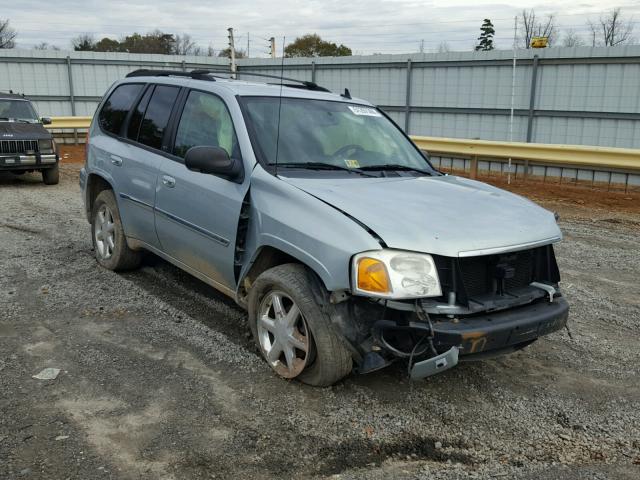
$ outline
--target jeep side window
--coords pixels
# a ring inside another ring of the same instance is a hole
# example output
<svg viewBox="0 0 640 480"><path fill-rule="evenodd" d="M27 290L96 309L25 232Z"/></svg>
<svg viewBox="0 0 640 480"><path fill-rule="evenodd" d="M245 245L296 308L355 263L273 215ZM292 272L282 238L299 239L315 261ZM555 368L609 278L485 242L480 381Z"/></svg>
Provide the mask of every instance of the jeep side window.
<svg viewBox="0 0 640 480"><path fill-rule="evenodd" d="M198 146L218 146L226 150L230 157L239 158L240 156L238 144L231 117L224 102L217 96L197 91L191 91L186 101L176 134L174 154L182 158L191 147Z"/></svg>
<svg viewBox="0 0 640 480"><path fill-rule="evenodd" d="M143 84L123 84L116 88L105 103L99 115L98 121L101 128L106 131L116 135L120 134L122 127L124 121L135 100L144 86Z"/></svg>
<svg viewBox="0 0 640 480"><path fill-rule="evenodd" d="M168 122L175 101L179 91L179 87L164 86L160 85L155 87L141 124L138 136L138 142L156 149L161 149L164 132Z"/></svg>

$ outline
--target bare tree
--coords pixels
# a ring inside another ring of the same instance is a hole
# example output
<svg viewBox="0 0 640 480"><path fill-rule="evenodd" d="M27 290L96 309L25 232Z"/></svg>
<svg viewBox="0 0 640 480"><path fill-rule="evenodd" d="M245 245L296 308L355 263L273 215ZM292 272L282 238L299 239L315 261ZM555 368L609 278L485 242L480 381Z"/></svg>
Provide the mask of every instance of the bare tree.
<svg viewBox="0 0 640 480"><path fill-rule="evenodd" d="M579 35L572 29L568 29L562 38L562 47L575 47L584 46L585 42L583 38Z"/></svg>
<svg viewBox="0 0 640 480"><path fill-rule="evenodd" d="M60 49L59 47L55 45L51 45L46 42L41 42L41 43L34 45L33 49L36 50L50 50L59 51Z"/></svg>
<svg viewBox="0 0 640 480"><path fill-rule="evenodd" d="M449 44L445 41L443 41L438 45L437 49L437 53L446 53L451 52L451 48Z"/></svg>
<svg viewBox="0 0 640 480"><path fill-rule="evenodd" d="M185 34L181 35L175 35L175 49L174 53L178 55L200 55L201 51L200 47L198 47L189 34Z"/></svg>
<svg viewBox="0 0 640 480"><path fill-rule="evenodd" d="M75 51L91 51L95 50L96 43L95 39L92 34L84 33L86 34L81 34L71 40L72 46Z"/></svg>
<svg viewBox="0 0 640 480"><path fill-rule="evenodd" d="M534 37L548 37L548 45L550 46L555 42L555 38L557 34L557 29L555 25L555 18L553 14L546 15L546 17L542 20L537 17L535 12L532 8L531 10L523 10L520 20L520 26L522 45L527 49L531 48L531 42Z"/></svg>
<svg viewBox="0 0 640 480"><path fill-rule="evenodd" d="M622 11L620 7L612 9L605 17L601 16L597 22L589 21L588 24L591 31L592 45L614 46L632 43L634 42L633 34L634 24L633 19L625 20L622 16Z"/></svg>
<svg viewBox="0 0 640 480"><path fill-rule="evenodd" d="M15 38L17 37L17 33L10 25L9 19L0 19L0 49L9 49L15 47Z"/></svg>

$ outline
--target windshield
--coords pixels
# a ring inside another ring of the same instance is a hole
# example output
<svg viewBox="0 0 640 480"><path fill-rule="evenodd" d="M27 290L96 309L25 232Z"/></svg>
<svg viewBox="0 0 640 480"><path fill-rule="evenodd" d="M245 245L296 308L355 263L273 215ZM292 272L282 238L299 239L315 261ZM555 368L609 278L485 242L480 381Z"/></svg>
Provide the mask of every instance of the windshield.
<svg viewBox="0 0 640 480"><path fill-rule="evenodd" d="M36 113L29 101L23 100L16 100L0 99L0 120L8 120L21 121L36 122L38 121Z"/></svg>
<svg viewBox="0 0 640 480"><path fill-rule="evenodd" d="M276 163L276 150L278 165L292 165L309 166L323 164L333 166L337 169L375 169L386 166L393 166L397 169L414 169L428 173L436 173L427 161L398 128L375 108L341 102L305 99L282 98L281 108L279 97L244 97L244 106L255 133L256 146L264 161L270 165ZM279 144L276 149L278 132L278 113L280 109Z"/></svg>

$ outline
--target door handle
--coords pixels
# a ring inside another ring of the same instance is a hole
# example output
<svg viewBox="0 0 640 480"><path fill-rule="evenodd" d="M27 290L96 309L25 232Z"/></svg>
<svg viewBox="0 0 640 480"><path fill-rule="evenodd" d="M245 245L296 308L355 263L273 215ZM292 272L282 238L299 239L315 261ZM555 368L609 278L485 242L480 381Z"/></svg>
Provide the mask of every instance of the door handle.
<svg viewBox="0 0 640 480"><path fill-rule="evenodd" d="M175 179L172 177L167 175L163 175L162 178L162 182L165 186L169 188L173 188L175 185Z"/></svg>
<svg viewBox="0 0 640 480"><path fill-rule="evenodd" d="M119 167L120 166L122 166L123 162L122 158L119 157L115 155L110 155L111 161L112 164Z"/></svg>

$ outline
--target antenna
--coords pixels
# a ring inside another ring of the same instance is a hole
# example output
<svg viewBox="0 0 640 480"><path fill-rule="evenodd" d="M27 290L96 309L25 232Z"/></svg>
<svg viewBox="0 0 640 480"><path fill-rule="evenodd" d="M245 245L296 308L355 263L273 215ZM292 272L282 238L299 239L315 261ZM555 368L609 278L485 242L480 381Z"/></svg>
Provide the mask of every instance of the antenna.
<svg viewBox="0 0 640 480"><path fill-rule="evenodd" d="M286 37L283 36L283 45L281 65L280 86L280 90L278 112L277 132L276 141L276 145L275 166L274 173L276 177L277 175L278 156L279 150L279 138L281 115L282 100L283 84L284 62L285 54L284 56L285 47L285 43ZM272 44L275 44L275 40L272 40Z"/></svg>

